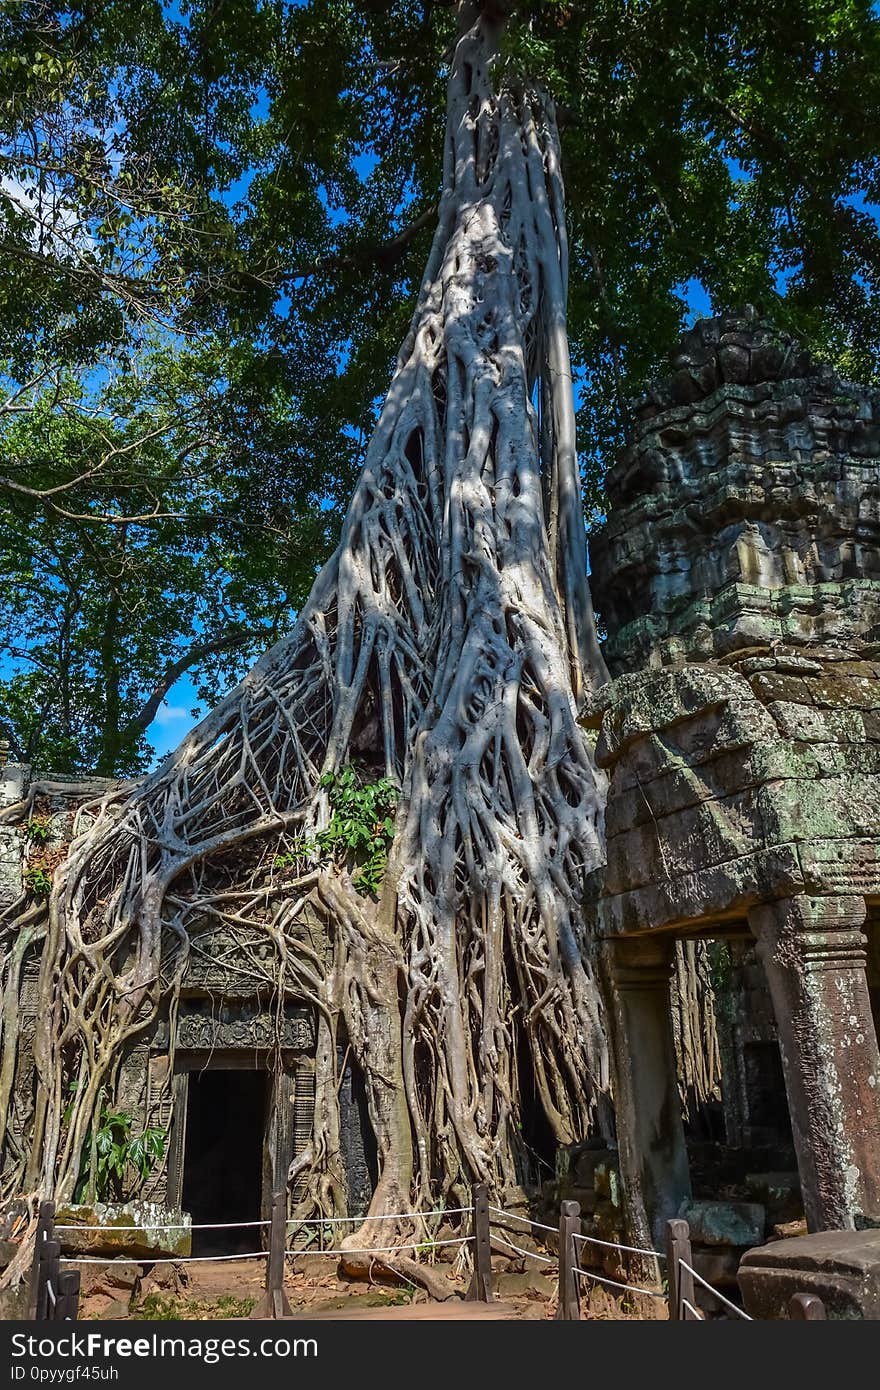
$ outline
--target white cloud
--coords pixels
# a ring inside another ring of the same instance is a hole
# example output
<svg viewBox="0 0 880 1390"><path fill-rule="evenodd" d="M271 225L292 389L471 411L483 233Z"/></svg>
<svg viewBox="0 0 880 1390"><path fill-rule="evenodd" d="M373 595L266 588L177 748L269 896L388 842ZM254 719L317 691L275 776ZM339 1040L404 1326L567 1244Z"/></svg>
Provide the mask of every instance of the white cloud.
<svg viewBox="0 0 880 1390"><path fill-rule="evenodd" d="M166 726L170 724L183 722L189 725L193 723L193 719L190 709L177 705L162 704L155 717L155 724Z"/></svg>
<svg viewBox="0 0 880 1390"><path fill-rule="evenodd" d="M31 242L35 249L48 240L55 255L71 255L94 246L93 238L84 228L73 206L50 186L41 189L36 180L24 182L3 174L0 178L0 192L15 208L16 212L30 218L33 224Z"/></svg>

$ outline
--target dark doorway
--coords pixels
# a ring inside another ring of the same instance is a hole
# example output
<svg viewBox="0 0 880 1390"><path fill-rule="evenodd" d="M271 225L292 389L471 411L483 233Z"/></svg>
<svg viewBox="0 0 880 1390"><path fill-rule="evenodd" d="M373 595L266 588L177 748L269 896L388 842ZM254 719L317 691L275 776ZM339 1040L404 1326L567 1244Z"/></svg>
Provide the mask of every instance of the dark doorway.
<svg viewBox="0 0 880 1390"><path fill-rule="evenodd" d="M746 1042L742 1048L749 1123L749 1139L753 1147L764 1145L790 1145L792 1141L791 1122L780 1049L776 1041Z"/></svg>
<svg viewBox="0 0 880 1390"><path fill-rule="evenodd" d="M189 1074L183 1184L183 1209L191 1214L194 1227L203 1223L259 1221L261 1213L262 1159L267 1103L267 1073L259 1071L213 1069ZM205 1255L243 1252L260 1249L260 1227L238 1229L193 1231L193 1255Z"/></svg>

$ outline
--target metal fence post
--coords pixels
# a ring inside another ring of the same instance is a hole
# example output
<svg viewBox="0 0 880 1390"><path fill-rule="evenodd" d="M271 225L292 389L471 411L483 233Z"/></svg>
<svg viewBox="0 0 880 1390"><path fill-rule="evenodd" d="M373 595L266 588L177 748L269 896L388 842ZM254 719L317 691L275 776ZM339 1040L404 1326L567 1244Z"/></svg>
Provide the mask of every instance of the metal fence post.
<svg viewBox="0 0 880 1390"><path fill-rule="evenodd" d="M827 1315L823 1301L817 1296L807 1293L796 1293L792 1297L789 1304L789 1311L791 1319L806 1320L827 1320Z"/></svg>
<svg viewBox="0 0 880 1390"><path fill-rule="evenodd" d="M81 1276L79 1271L71 1270L61 1271L59 1278L59 1295L55 1313L55 1318L62 1321L69 1320L77 1320Z"/></svg>
<svg viewBox="0 0 880 1390"><path fill-rule="evenodd" d="M266 1269L265 1292L250 1315L253 1319L292 1317L292 1311L284 1289L285 1258L287 1231L287 1195L285 1190L273 1194L270 1230Z"/></svg>
<svg viewBox="0 0 880 1390"><path fill-rule="evenodd" d="M489 1303L494 1301L492 1284L489 1199L487 1184L479 1183L472 1186L472 1237L473 1273L466 1297L467 1301L479 1301Z"/></svg>
<svg viewBox="0 0 880 1390"><path fill-rule="evenodd" d="M683 1299L695 1307L694 1282L690 1270L681 1268L682 1259L690 1266L693 1261L688 1221L680 1219L667 1220L667 1238L666 1242L669 1320L694 1320L694 1315L683 1307Z"/></svg>
<svg viewBox="0 0 880 1390"><path fill-rule="evenodd" d="M559 1280L558 1303L556 1315L557 1320L580 1320L580 1300L578 1276L574 1268L577 1263L577 1251L575 1237L581 1233L580 1209L578 1201L566 1200L561 1203L559 1229Z"/></svg>
<svg viewBox="0 0 880 1390"><path fill-rule="evenodd" d="M48 1200L41 1203L39 1207L30 1279L28 1303L28 1319L36 1320L39 1315L38 1310L41 1300L41 1285L43 1274L43 1248L45 1241L54 1239L55 1202Z"/></svg>

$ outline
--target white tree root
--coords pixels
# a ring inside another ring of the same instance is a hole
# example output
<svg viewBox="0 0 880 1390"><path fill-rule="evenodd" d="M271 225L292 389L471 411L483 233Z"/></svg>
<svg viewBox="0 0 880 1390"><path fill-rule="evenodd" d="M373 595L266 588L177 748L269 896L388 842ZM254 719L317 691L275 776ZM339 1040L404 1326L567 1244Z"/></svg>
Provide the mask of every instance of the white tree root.
<svg viewBox="0 0 880 1390"><path fill-rule="evenodd" d="M536 88L495 88L496 22L466 7L451 72L443 191L438 226L416 309L337 547L290 636L275 646L141 787L112 793L93 811L56 876L40 984L44 1010L34 1052L40 1088L33 1118L33 1185L69 1199L102 1087L112 1087L123 1049L173 999L197 926L211 920L275 943L278 995L310 1001L319 1019L314 1136L297 1213L340 1211L345 1187L339 1160L336 1041L340 1024L365 1075L380 1178L364 1226L347 1239L350 1246L387 1245L392 1224L376 1218L464 1197L474 1178L501 1187L521 1181L525 1162L519 1068L525 1058L556 1141L572 1143L595 1126L597 1101L609 1082L595 982L583 958L579 907L583 876L600 862L603 784L576 716L581 694L605 677L589 602L566 327L566 238L558 140L551 104ZM401 788L395 835L380 900L358 895L345 868L303 859L299 876L277 872L274 856L327 824L328 794L319 779L353 761Z"/></svg>

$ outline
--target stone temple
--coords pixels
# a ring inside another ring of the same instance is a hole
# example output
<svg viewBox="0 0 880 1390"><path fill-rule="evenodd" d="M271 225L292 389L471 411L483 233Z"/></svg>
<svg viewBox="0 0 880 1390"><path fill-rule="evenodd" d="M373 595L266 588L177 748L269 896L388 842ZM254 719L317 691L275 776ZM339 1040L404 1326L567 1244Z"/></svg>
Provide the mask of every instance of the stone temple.
<svg viewBox="0 0 880 1390"><path fill-rule="evenodd" d="M839 381L787 338L751 314L700 323L680 344L671 380L638 402L632 443L609 474L609 519L590 547L593 592L607 631L606 654L614 679L594 696L586 720L597 733L596 757L610 778L606 815L607 863L588 883L587 901L603 977L613 1051L621 1173L631 1229L657 1237L662 1221L688 1206L692 1180L679 1098L669 993L682 943L714 953L716 1022L728 1034L721 1080L724 1140L733 1149L791 1137L807 1225L813 1231L880 1224L880 845L880 393Z"/></svg>
<svg viewBox="0 0 880 1390"><path fill-rule="evenodd" d="M880 611L880 392L841 381L752 311L699 323L678 346L672 377L635 405L631 442L608 474L608 520L590 542L591 584L613 679L593 696L583 718L609 782L606 816L607 863L584 884L584 939L601 975L613 1063L618 1150L603 1150L591 1139L570 1154L545 1156L555 1172L535 1198L549 1204L575 1189L595 1232L657 1242L666 1218L688 1211L695 1231L712 1225L712 1196L730 1197L727 1248L736 1255L782 1230L853 1230L880 1225ZM144 1185L144 1198L203 1222L259 1217L310 1142L315 1025L308 1008L287 1003L280 1049L274 1047L273 961L267 954L262 975L238 940L206 927L193 949L178 1011L136 1042L121 1066L118 1103L143 1123L159 1093L169 1148ZM341 1134L351 1214L365 1211L376 1175L361 1078L345 1058ZM18 895L30 848L11 808L0 825L0 890L9 901ZM33 1164L19 1142L31 1100L26 1066L5 1101L9 1111L3 1162L25 1174ZM48 776L31 783L62 842L83 789ZM18 955L20 1056L32 1027L39 944L21 944ZM21 806L32 772L7 764L0 787L3 806Z"/></svg>
<svg viewBox="0 0 880 1390"><path fill-rule="evenodd" d="M175 1015L166 1009L126 1052L121 1063L115 1099L116 1110L133 1117L138 1126L155 1125L168 1136L163 1158L143 1183L142 1200L171 1213L188 1212L194 1224L259 1220L269 1216L273 1193L286 1188L288 1173L310 1143L314 1105L315 1022L311 1006L288 1001L278 1027L278 960L271 943L254 929L232 933L208 923L195 933ZM340 1141L350 1215L366 1212L377 1175L375 1153L361 1074L342 1040L340 1047ZM27 1184L36 1155L23 1165L20 1141L33 1106L33 1038L40 957L38 940L19 952L18 1084L10 1100L3 1161L7 1172L16 1166ZM47 807L55 841L70 841L77 805L118 785L104 778L70 784L54 776L32 779L28 767L8 764L0 770L0 807ZM18 823L0 825L0 909L20 895L23 868L34 862L21 828L22 815L12 812ZM253 1246L253 1230L192 1237L195 1254Z"/></svg>

